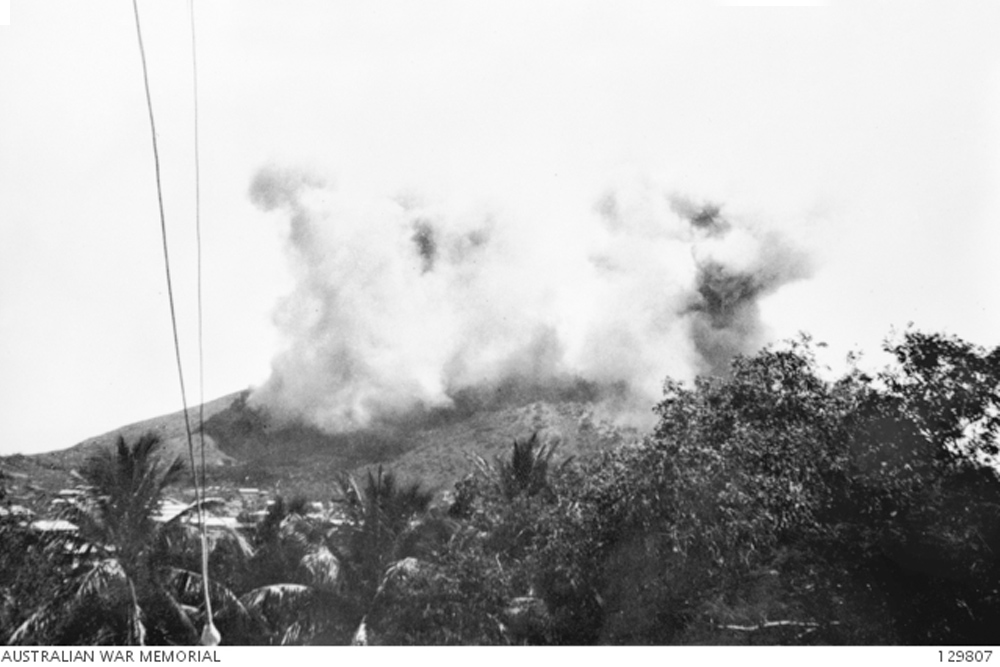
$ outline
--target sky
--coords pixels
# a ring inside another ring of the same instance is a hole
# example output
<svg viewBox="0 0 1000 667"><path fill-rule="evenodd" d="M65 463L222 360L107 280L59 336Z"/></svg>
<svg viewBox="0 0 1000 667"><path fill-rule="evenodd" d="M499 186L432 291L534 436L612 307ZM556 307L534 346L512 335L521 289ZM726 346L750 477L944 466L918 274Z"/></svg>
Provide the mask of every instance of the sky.
<svg viewBox="0 0 1000 667"><path fill-rule="evenodd" d="M892 327L947 331L988 347L1000 344L996 257L1000 242L1000 7L994 3L885 4L832 2L808 7L734 7L701 2L374 2L199 0L196 4L206 399L268 383L274 358L290 346L286 304L302 279L291 220L253 199L251 185L262 169L293 170L355 201L430 200L451 211L488 210L483 216L521 229L556 256L573 224L612 192L668 191L718 202L728 214L775 231L809 258L810 272L762 297L759 313L770 341L809 331L835 360L856 349L873 359ZM163 265L149 126L132 7L127 1L14 0L0 33L0 454L54 451L122 425L181 409ZM159 144L173 276L189 403L198 400L193 104L189 4L139 1Z"/></svg>

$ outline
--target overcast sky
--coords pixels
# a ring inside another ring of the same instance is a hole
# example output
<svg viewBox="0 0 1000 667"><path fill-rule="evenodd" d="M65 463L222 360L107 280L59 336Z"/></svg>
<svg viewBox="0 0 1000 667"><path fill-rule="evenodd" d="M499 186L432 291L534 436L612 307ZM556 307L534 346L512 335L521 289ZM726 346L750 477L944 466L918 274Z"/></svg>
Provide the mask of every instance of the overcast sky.
<svg viewBox="0 0 1000 667"><path fill-rule="evenodd" d="M728 8L693 2L377 2L199 0L196 6L200 91L207 399L263 382L281 341L272 320L276 302L292 288L282 226L252 205L247 192L256 170L267 164L303 166L356 193L418 192L441 200L487 201L541 227L549 214L594 202L605 188L624 179L674 182L773 223L814 257L815 275L785 287L762 303L764 319L776 339L807 330L841 356L853 349L874 352L893 325L948 331L985 345L1000 345L1000 39L1000 5L989 3L902 4L892 9L842 3L810 8ZM13 0L10 21L0 34L0 454L62 449L103 431L180 408L164 281L149 130L131 2ZM139 1L157 121L189 394L196 400L192 87L187 3Z"/></svg>

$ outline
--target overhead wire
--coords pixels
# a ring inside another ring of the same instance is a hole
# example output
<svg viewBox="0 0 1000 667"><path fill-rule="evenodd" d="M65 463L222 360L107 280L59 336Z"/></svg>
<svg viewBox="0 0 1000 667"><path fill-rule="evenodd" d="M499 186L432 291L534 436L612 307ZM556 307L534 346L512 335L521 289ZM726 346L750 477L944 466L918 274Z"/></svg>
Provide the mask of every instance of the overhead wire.
<svg viewBox="0 0 1000 667"><path fill-rule="evenodd" d="M214 626L209 591L206 526L194 455L194 439L189 413L178 330L169 249L155 118L150 89L148 68L137 0L132 0L151 135L159 218L172 333L184 418L185 430L195 489L195 503L200 529L202 560L202 577L206 614L206 621L201 638L202 644L217 645L220 639L218 631ZM195 79L196 152L196 220L198 251L198 289L199 383L203 390L201 322L200 180L198 176L197 133L197 83ZM195 54L193 0L191 6L192 48ZM204 483L204 436L202 432L202 479ZM199 413L203 432L203 400Z"/></svg>
<svg viewBox="0 0 1000 667"><path fill-rule="evenodd" d="M198 500L198 483L196 471L192 471L195 476L196 499L198 506L200 528L203 595L206 612L206 621L201 638L202 643L208 645L217 645L222 639L214 625L209 582L208 552L207 537L202 502L206 486L206 467L204 421L204 358L203 335L203 269L201 223L200 152L199 121L199 103L197 47L194 0L189 0L189 9L192 57L193 119L194 138L195 221L197 254L196 258L197 272L196 286L197 300L197 322L199 399L198 428L201 459L201 500ZM192 466L194 465L192 446Z"/></svg>
<svg viewBox="0 0 1000 667"><path fill-rule="evenodd" d="M150 91L147 65L137 4L136 0L132 1L143 73L144 86L152 139L152 145L163 254L174 347L184 414L184 418L187 440L193 452L192 430L187 409L187 402L180 347L170 265L168 240L163 199L161 172L155 121Z"/></svg>

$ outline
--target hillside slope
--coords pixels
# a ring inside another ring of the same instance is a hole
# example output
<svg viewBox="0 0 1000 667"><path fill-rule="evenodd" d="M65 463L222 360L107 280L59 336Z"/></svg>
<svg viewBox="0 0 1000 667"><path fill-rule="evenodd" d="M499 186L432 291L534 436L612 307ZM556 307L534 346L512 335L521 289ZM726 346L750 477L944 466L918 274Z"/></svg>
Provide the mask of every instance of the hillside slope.
<svg viewBox="0 0 1000 667"><path fill-rule="evenodd" d="M81 483L76 473L89 457L100 448L112 447L120 436L131 443L149 431L157 433L165 444L164 457L178 456L187 462L188 452L184 411L178 411L127 425L87 439L66 449L34 455L19 454L0 458L0 471L4 475L10 496L31 506L44 506L56 491ZM205 435L205 459L210 466L232 465L236 461L218 449L213 437ZM239 393L234 393L204 403L204 415L206 420L230 406ZM198 406L189 407L192 428L197 428Z"/></svg>
<svg viewBox="0 0 1000 667"><path fill-rule="evenodd" d="M205 430L222 452L239 462L231 471L219 471L225 476L244 475L235 481L256 486L278 485L317 497L331 487L338 472L357 472L379 464L428 487L443 490L472 470L472 455L489 458L507 451L514 439L526 438L537 432L543 442L558 444L557 457L582 456L616 444L640 438L636 430L618 426L599 416L591 394L578 388L520 387L492 389L488 398L481 392L460 396L452 409L412 413L351 432L328 434L308 425L278 423L248 405L245 393L236 397L228 407L206 420Z"/></svg>
<svg viewBox="0 0 1000 667"><path fill-rule="evenodd" d="M580 456L639 437L635 430L615 425L599 416L594 388L582 385L540 387L521 384L462 394L453 408L409 414L353 432L330 434L308 425L279 422L248 404L248 391L226 395L204 404L206 453L210 482L228 489L252 485L277 493L302 493L318 499L328 495L338 473L362 471L378 464L436 490L444 491L472 469L472 455L488 458L506 452L513 440L537 433L543 442L558 443L557 458ZM167 456L188 457L183 411L179 411L129 425L86 440L65 450L30 456L17 455L0 459L12 498L47 497L80 481L74 474L97 448L112 446L120 435L130 443L149 430L159 434L167 446ZM189 410L196 427L197 407Z"/></svg>

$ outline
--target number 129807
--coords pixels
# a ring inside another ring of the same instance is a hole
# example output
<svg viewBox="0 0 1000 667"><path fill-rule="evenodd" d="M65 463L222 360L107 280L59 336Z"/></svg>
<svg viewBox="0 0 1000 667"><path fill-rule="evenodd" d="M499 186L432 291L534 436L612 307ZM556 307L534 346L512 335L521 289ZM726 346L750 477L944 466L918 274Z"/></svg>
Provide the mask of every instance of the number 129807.
<svg viewBox="0 0 1000 667"><path fill-rule="evenodd" d="M945 663L986 663L990 661L992 656L992 650L938 650L939 662Z"/></svg>

